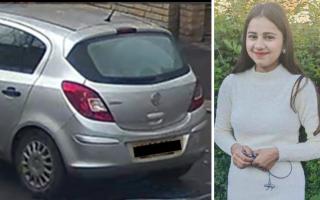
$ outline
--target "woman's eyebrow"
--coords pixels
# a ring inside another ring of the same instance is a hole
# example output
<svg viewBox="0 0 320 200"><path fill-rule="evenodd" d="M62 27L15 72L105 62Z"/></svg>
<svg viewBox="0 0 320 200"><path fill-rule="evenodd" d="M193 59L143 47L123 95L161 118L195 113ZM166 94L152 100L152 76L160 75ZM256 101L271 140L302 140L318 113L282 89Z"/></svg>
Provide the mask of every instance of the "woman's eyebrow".
<svg viewBox="0 0 320 200"><path fill-rule="evenodd" d="M249 31L251 32L246 33L249 34L258 34L255 32Z"/></svg>
<svg viewBox="0 0 320 200"><path fill-rule="evenodd" d="M263 35L278 35L276 33L272 32L264 32Z"/></svg>
<svg viewBox="0 0 320 200"><path fill-rule="evenodd" d="M277 34L273 32L264 32L261 34L266 35L272 35L276 36ZM246 33L249 34L255 34L255 35L259 33L251 31L250 31Z"/></svg>

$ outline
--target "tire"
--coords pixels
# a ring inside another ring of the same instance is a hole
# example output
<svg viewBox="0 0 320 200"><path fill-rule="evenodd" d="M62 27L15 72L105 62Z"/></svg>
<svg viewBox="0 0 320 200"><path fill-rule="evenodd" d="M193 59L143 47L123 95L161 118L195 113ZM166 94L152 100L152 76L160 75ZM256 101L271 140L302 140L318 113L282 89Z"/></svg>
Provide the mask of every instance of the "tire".
<svg viewBox="0 0 320 200"><path fill-rule="evenodd" d="M44 131L37 129L29 129L22 137L18 142L14 156L14 163L19 177L24 187L25 187L36 197L41 197L50 198L54 196L58 196L61 192L62 185L64 181L65 174L65 170L63 162L57 147L53 141Z"/></svg>

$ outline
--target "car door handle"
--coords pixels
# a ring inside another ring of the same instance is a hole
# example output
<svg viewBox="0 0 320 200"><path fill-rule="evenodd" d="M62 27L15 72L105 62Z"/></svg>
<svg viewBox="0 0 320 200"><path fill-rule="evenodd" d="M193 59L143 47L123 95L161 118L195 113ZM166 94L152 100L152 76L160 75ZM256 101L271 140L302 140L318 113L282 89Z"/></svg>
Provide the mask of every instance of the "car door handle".
<svg viewBox="0 0 320 200"><path fill-rule="evenodd" d="M21 96L21 93L19 91L15 91L17 90L13 87L7 87L7 88L6 90L2 90L2 93L7 96L13 97L17 97Z"/></svg>

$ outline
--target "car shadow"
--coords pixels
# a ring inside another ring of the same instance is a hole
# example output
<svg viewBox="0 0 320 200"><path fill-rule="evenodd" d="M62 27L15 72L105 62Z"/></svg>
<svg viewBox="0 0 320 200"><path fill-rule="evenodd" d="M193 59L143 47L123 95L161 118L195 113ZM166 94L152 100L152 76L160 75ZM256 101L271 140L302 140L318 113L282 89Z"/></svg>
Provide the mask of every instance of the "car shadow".
<svg viewBox="0 0 320 200"><path fill-rule="evenodd" d="M126 200L141 199L182 199L195 198L203 195L201 189L201 183L193 180L175 179L167 178L146 177L141 179L127 181L123 180L111 180L89 181L85 181L79 182L74 185L68 190L69 194L65 195L65 199L75 200L105 200L103 199L121 200L128 199Z"/></svg>
<svg viewBox="0 0 320 200"><path fill-rule="evenodd" d="M63 190L64 195L61 197L56 197L51 199L58 200L119 200L166 199L189 199L198 200L211 199L210 184L201 181L194 178L189 178L188 172L187 174L179 179L168 177L163 177L149 176L137 178L132 177L127 180L121 179L99 179L101 180L76 179L68 180L67 186ZM2 162L0 162L0 199L21 200L35 200L40 198L31 197L33 196L22 187L16 174L12 166ZM192 173L192 168L189 172Z"/></svg>

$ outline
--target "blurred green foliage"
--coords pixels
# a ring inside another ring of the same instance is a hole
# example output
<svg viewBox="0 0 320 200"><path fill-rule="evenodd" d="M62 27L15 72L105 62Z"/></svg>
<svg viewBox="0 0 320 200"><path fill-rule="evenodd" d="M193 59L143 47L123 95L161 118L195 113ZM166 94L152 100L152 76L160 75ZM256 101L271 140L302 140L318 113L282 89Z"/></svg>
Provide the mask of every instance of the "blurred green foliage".
<svg viewBox="0 0 320 200"><path fill-rule="evenodd" d="M241 0L215 0L214 31L214 92L215 104L220 85L225 77L229 74L232 69L241 50L241 39L245 17L254 4L262 1L253 0L249 1ZM320 85L320 21L320 1L305 1L283 0L278 2L286 9L293 34L294 39L295 55L306 75L312 79L319 87ZM230 163L230 158L215 145L214 154L214 186L215 192L214 199L219 200L226 200L227 182L228 171ZM320 160L314 160L307 162L303 162L303 166L305 170L306 180L306 200L320 200ZM308 22L300 22L296 20L299 13L308 11ZM301 138L305 138L304 130L300 132L303 134Z"/></svg>

